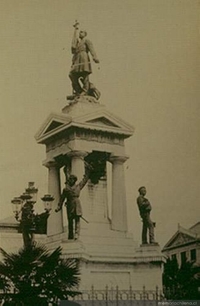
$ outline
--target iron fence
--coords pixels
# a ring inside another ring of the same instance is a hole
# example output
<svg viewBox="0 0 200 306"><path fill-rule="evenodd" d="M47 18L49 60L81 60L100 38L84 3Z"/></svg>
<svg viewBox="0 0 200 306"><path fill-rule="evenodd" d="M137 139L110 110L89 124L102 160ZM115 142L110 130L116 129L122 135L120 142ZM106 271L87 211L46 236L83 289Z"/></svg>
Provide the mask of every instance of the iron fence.
<svg viewBox="0 0 200 306"><path fill-rule="evenodd" d="M83 290L71 299L72 300L83 306L138 306L146 305L150 306L159 304L156 302L164 300L164 296L162 291L157 287L153 290L148 290L144 287L140 290L133 290L131 286L128 290L120 290L118 286L114 288L109 288L106 285L105 289L99 290L95 289L93 285L90 290Z"/></svg>

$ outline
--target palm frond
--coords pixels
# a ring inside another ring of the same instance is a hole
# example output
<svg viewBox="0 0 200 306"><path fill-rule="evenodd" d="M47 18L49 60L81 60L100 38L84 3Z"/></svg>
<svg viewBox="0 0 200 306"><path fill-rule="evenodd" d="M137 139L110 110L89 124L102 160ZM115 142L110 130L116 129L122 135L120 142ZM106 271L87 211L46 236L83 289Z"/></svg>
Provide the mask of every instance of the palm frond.
<svg viewBox="0 0 200 306"><path fill-rule="evenodd" d="M74 296L78 285L80 281L80 277L79 266L77 260L71 259L62 259L62 250L60 246L53 251L49 251L44 245L34 244L33 246L26 248L22 248L16 253L9 254L1 248L0 251L3 256L3 260L0 264L0 275L2 278L2 282L8 285L7 294L11 287L16 291L17 296L23 296L28 299L31 296L45 296L50 299L62 298L66 299L68 295Z"/></svg>

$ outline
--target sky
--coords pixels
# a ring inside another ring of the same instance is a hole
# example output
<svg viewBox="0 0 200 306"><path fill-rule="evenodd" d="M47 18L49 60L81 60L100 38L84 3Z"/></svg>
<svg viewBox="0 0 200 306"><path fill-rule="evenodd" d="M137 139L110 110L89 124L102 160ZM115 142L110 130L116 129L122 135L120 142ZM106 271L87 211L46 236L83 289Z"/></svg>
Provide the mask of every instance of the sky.
<svg viewBox="0 0 200 306"><path fill-rule="evenodd" d="M0 0L0 103L1 107L0 118L0 210L2 218L12 215L11 199L21 194L29 181L35 181L39 191L39 196L43 196L47 191L47 169L42 166L42 162L45 158L45 147L36 143L34 136L51 112L59 112L67 104L66 97L72 92L68 75L71 63L70 49L74 20L79 19L81 28L87 30L89 39L93 42L100 64L93 64L92 81L101 92L100 102L116 115L135 127L134 135L126 141L126 152L129 158L125 166L129 230L134 233L135 240L140 240L141 224L136 203L138 186L145 185L147 189L147 197L153 206L152 218L156 223L156 240L163 246L176 231L179 222L185 229L200 221L199 195L200 167L199 159L200 153L200 88L199 84L200 78L200 0L104 0L100 1L84 0ZM42 206L38 202L36 209L40 210Z"/></svg>

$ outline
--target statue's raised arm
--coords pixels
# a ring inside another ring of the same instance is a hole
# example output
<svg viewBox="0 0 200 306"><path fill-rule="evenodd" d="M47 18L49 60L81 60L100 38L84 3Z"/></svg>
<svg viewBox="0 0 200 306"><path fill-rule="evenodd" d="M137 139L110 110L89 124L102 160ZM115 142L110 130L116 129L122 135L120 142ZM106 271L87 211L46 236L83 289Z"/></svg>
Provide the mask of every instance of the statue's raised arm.
<svg viewBox="0 0 200 306"><path fill-rule="evenodd" d="M62 192L57 208L56 207L55 212L57 212L61 210L65 200L67 200L66 201L65 205L67 209L68 227L68 239L78 239L78 238L80 234L80 218L82 218L82 208L80 199L80 195L81 191L84 187L89 179L90 173L90 172L92 168L90 165L86 165L85 169L85 173L81 181L77 184L77 176L72 174L70 174L69 167L65 166L63 170L66 178L65 187ZM84 218L83 219L87 222Z"/></svg>
<svg viewBox="0 0 200 306"><path fill-rule="evenodd" d="M79 27L79 23L76 19L74 26L73 24L74 30L74 35L73 33L71 48L72 53L73 55L76 51L77 46L78 42L78 33Z"/></svg>
<svg viewBox="0 0 200 306"><path fill-rule="evenodd" d="M90 55L95 63L100 63L92 43L87 37L87 33L84 29L79 31L79 23L77 20L74 25L74 32L72 40L71 49L73 56L71 69L69 74L72 84L73 92L73 96L88 95L92 96L99 100L100 93L95 87L89 80L89 76L92 72L92 68L91 64Z"/></svg>

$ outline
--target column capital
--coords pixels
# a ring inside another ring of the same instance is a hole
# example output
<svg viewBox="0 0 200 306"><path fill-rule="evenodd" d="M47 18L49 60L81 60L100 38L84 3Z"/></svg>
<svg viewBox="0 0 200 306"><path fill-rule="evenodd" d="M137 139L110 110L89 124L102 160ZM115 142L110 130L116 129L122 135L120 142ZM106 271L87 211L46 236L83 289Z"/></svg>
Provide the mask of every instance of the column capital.
<svg viewBox="0 0 200 306"><path fill-rule="evenodd" d="M46 168L59 167L58 163L56 161L52 160L48 161L44 161L43 163L43 166L48 167Z"/></svg>
<svg viewBox="0 0 200 306"><path fill-rule="evenodd" d="M111 155L109 159L110 162L114 164L119 163L117 164L122 164L130 157L126 156L119 156Z"/></svg>
<svg viewBox="0 0 200 306"><path fill-rule="evenodd" d="M71 151L67 153L67 156L74 158L84 159L88 154L89 153L85 151L81 151L75 150L76 151Z"/></svg>

